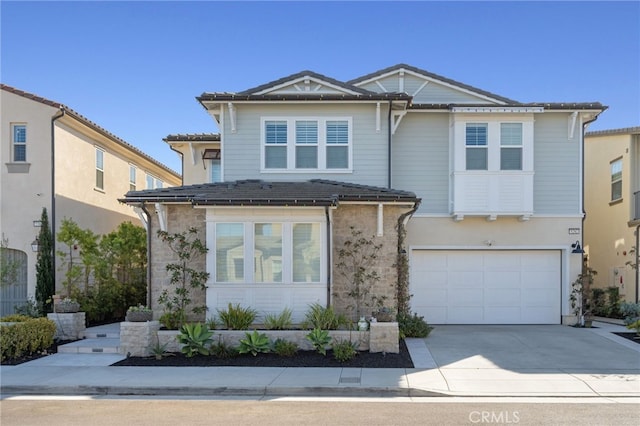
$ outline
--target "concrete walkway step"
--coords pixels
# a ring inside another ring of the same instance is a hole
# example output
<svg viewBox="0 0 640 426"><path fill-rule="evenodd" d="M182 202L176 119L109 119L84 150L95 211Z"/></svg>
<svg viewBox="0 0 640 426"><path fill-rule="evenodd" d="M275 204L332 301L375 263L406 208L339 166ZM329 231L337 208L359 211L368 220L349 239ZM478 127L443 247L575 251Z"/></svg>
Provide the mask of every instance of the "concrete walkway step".
<svg viewBox="0 0 640 426"><path fill-rule="evenodd" d="M81 354L97 354L108 353L115 354L119 353L120 345L120 338L105 338L89 338L69 343L58 347L58 353Z"/></svg>

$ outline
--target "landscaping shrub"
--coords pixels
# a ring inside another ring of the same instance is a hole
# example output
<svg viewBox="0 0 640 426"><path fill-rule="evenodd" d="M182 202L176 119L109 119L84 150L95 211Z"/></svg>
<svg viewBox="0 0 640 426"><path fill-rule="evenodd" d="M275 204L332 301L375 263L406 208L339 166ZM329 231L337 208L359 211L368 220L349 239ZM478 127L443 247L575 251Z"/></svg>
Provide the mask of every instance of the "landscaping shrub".
<svg viewBox="0 0 640 426"><path fill-rule="evenodd" d="M422 338L427 337L433 328L427 324L423 317L418 315L417 313L413 313L413 315L402 313L397 314L397 319L399 326L399 330L400 338L405 339L403 338L413 337Z"/></svg>
<svg viewBox="0 0 640 426"><path fill-rule="evenodd" d="M323 355L326 355L326 346L330 343L331 339L327 330L323 330L316 328L306 335L306 337L312 344L312 345L317 352Z"/></svg>
<svg viewBox="0 0 640 426"><path fill-rule="evenodd" d="M177 338L179 343L183 344L182 352L187 357L191 357L199 354L202 355L209 355L209 346L212 341L211 337L214 334L208 330L206 326L200 323L190 324L188 323L183 325Z"/></svg>
<svg viewBox="0 0 640 426"><path fill-rule="evenodd" d="M212 344L209 350L210 354L216 357L221 359L225 359L232 358L238 355L238 349L226 343L222 337L223 336L219 336L219 339L217 343Z"/></svg>
<svg viewBox="0 0 640 426"><path fill-rule="evenodd" d="M619 309L624 317L624 322L626 326L633 323L640 319L640 303L621 302Z"/></svg>
<svg viewBox="0 0 640 426"><path fill-rule="evenodd" d="M337 330L341 326L347 324L347 318L343 315L335 313L333 306L325 307L319 303L315 303L310 305L309 309L305 315L305 318L301 325L303 329Z"/></svg>
<svg viewBox="0 0 640 426"><path fill-rule="evenodd" d="M274 343L273 347L273 351L280 356L285 357L291 357L295 356L298 351L298 345L294 342L288 341L279 337Z"/></svg>
<svg viewBox="0 0 640 426"><path fill-rule="evenodd" d="M357 347L357 343L346 340L341 340L339 341L333 341L332 346L333 354L334 358L340 362L345 362L350 360L354 358L358 354Z"/></svg>
<svg viewBox="0 0 640 426"><path fill-rule="evenodd" d="M245 330L249 328L255 320L257 313L254 309L248 307L244 308L239 305L240 304L232 305L230 302L227 309L218 310L218 316L223 326L230 330Z"/></svg>
<svg viewBox="0 0 640 426"><path fill-rule="evenodd" d="M264 322L265 328L269 330L283 330L290 329L292 325L292 311L286 307L280 314L266 314Z"/></svg>
<svg viewBox="0 0 640 426"><path fill-rule="evenodd" d="M2 321L15 322L15 324L0 326L0 360L17 358L35 353L48 348L53 344L53 339L56 330L56 326L54 322L45 318L34 318L18 315L12 315L2 319Z"/></svg>
<svg viewBox="0 0 640 426"><path fill-rule="evenodd" d="M271 350L270 340L268 336L264 333L258 333L258 331L254 330L253 333L245 332L245 338L240 340L240 345L238 349L239 353L243 354L247 353L251 353L253 356L257 356L258 353L269 353Z"/></svg>

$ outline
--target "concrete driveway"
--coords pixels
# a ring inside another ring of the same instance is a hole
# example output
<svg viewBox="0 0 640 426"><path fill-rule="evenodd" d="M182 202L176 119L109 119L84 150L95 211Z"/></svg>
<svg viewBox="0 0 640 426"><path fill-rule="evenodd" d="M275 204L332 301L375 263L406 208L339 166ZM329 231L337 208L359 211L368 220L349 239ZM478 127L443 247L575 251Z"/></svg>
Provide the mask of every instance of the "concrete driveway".
<svg viewBox="0 0 640 426"><path fill-rule="evenodd" d="M612 331L628 331L619 326L597 323L597 328L588 329L557 325L487 326L437 325L425 341L427 348L424 365L415 367L430 368L427 373L432 381L440 376L439 389L449 394L498 395L599 395L640 396L640 345L614 335Z"/></svg>

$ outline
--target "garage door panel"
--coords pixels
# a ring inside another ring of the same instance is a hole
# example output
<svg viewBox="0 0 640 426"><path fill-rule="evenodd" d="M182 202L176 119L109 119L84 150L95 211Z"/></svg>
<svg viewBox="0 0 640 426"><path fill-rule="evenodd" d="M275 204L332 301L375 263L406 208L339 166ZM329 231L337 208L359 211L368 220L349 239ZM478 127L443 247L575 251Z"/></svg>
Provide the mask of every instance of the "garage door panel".
<svg viewBox="0 0 640 426"><path fill-rule="evenodd" d="M488 324L502 324L506 323L517 324L521 323L522 320L521 315L521 309L517 307L501 306L503 307L488 307L485 311L485 316L484 321Z"/></svg>
<svg viewBox="0 0 640 426"><path fill-rule="evenodd" d="M467 272L453 271L448 274L449 287L454 288L481 288L483 285L483 277L481 272L473 271L475 272Z"/></svg>
<svg viewBox="0 0 640 426"><path fill-rule="evenodd" d="M520 282L521 278L521 275L519 271L489 271L484 274L484 281L487 287L496 288L512 288L516 282Z"/></svg>
<svg viewBox="0 0 640 426"><path fill-rule="evenodd" d="M520 306L521 304L522 292L518 289L486 289L484 293L485 299L484 303L486 307L503 306Z"/></svg>
<svg viewBox="0 0 640 426"><path fill-rule="evenodd" d="M448 250L444 251L414 250L411 256L411 279L412 309L428 321L435 324L556 324L560 322L561 273L560 250L514 250L510 251L488 250Z"/></svg>

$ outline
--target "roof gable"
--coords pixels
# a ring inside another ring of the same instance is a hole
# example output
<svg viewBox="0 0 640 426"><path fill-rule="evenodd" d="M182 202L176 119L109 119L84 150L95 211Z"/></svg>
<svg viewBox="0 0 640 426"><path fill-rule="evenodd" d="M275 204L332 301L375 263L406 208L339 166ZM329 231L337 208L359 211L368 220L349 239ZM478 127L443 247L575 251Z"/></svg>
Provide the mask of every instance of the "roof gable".
<svg viewBox="0 0 640 426"><path fill-rule="evenodd" d="M278 95L297 94L340 95L353 95L366 94L370 93L368 90L362 89L311 71L304 71L243 91L238 94L242 95Z"/></svg>
<svg viewBox="0 0 640 426"><path fill-rule="evenodd" d="M461 104L468 103L473 104L484 103L500 105L518 103L512 100L418 68L404 64L399 64L346 82L351 85L379 93L394 92L403 92L413 97L413 104Z"/></svg>

